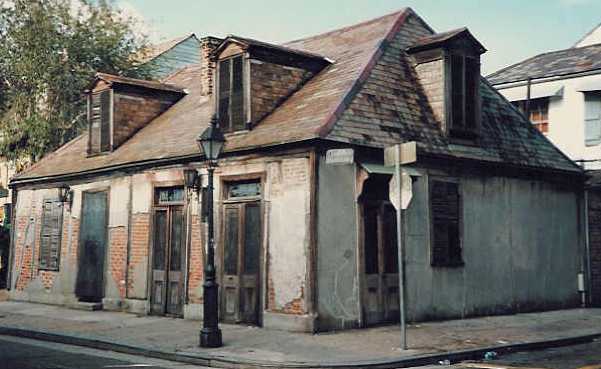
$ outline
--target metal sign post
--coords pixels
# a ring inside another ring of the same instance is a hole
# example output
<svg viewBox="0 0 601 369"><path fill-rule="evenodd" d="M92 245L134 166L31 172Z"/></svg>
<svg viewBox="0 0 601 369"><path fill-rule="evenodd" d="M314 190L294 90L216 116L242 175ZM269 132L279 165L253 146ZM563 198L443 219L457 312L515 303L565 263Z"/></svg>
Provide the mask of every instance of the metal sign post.
<svg viewBox="0 0 601 369"><path fill-rule="evenodd" d="M403 183L401 165L411 163L416 161L416 142L407 142L409 143L399 144L385 149L385 166L394 165L396 184L395 188L399 205L395 204L396 210L397 244L398 253L399 299L399 309L401 332L401 349L407 350L407 341L405 309L405 282L404 278L405 272L403 243L402 240L402 213L403 209L402 188Z"/></svg>

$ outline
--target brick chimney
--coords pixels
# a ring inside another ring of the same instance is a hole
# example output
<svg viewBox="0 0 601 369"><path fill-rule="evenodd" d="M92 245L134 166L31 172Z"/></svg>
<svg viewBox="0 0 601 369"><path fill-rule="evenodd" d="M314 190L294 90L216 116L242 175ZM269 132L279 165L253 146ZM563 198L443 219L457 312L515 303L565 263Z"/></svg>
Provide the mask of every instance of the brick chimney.
<svg viewBox="0 0 601 369"><path fill-rule="evenodd" d="M221 44L223 40L212 36L202 37L200 41L201 65L201 96L211 96L213 89L215 62L210 60L211 53Z"/></svg>

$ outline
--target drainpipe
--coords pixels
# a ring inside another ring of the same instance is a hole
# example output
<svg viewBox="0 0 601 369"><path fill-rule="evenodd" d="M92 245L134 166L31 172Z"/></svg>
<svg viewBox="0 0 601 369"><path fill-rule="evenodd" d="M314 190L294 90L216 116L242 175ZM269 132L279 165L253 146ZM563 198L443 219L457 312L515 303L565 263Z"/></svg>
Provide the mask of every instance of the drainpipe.
<svg viewBox="0 0 601 369"><path fill-rule="evenodd" d="M530 110L531 90L531 79L532 78L528 77L527 82L527 92L525 104L524 113L528 119L529 121L530 119Z"/></svg>
<svg viewBox="0 0 601 369"><path fill-rule="evenodd" d="M582 301L583 307L590 306L591 298L592 282L591 275L590 252L589 222L588 192L587 188L584 191L584 218L585 250L585 265L582 266L586 268L586 287L582 291Z"/></svg>

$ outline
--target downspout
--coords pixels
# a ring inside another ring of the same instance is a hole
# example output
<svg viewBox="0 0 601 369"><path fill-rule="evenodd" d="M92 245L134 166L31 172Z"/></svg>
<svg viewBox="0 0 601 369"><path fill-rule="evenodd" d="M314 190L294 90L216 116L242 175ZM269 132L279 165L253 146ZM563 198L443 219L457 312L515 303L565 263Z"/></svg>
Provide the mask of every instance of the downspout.
<svg viewBox="0 0 601 369"><path fill-rule="evenodd" d="M133 184L133 176L130 176L129 185L128 208L128 218L127 237L126 260L125 270L124 274L125 278L125 298L128 299L129 297L129 272L131 257L132 229L132 218Z"/></svg>
<svg viewBox="0 0 601 369"><path fill-rule="evenodd" d="M587 268L586 269L586 287L582 293L583 293L582 301L584 306L590 306L591 302L592 282L591 270L590 251L589 223L588 191L586 188L584 191L584 207L583 205L584 219L585 249L584 263L583 267Z"/></svg>
<svg viewBox="0 0 601 369"><path fill-rule="evenodd" d="M528 77L527 82L527 92L525 106L524 110L526 111L524 113L530 122L530 110L531 90L531 77Z"/></svg>
<svg viewBox="0 0 601 369"><path fill-rule="evenodd" d="M7 276L6 286L7 290L11 290L12 286L12 279L13 267L15 250L16 218L16 206L18 194L18 190L14 187L11 192L11 204L12 208L11 211L10 230L9 253L9 263L8 267Z"/></svg>

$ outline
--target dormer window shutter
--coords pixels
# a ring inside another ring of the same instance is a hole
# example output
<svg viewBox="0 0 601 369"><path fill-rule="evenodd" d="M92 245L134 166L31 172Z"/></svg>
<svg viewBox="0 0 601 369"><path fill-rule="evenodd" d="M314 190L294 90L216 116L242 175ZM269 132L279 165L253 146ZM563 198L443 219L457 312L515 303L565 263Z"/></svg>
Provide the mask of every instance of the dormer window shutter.
<svg viewBox="0 0 601 369"><path fill-rule="evenodd" d="M230 61L231 60L227 59L220 62L219 71L219 117L221 128L225 131L227 131L229 127L229 115L230 83Z"/></svg>
<svg viewBox="0 0 601 369"><path fill-rule="evenodd" d="M465 54L450 54L448 64L450 71L450 108L449 115L450 119L447 123L451 136L463 138L473 138L478 135L479 125L479 85L480 71L478 59Z"/></svg>
<svg viewBox="0 0 601 369"><path fill-rule="evenodd" d="M90 137L89 150L91 154L110 151L110 137L111 101L110 90L106 90L99 92L91 93L89 107L90 126L89 133Z"/></svg>
<svg viewBox="0 0 601 369"><path fill-rule="evenodd" d="M244 92L244 63L243 56L235 56L235 57L222 60L219 64L219 82L218 105L219 118L222 129L226 132L231 132L245 129L246 125L245 119Z"/></svg>

